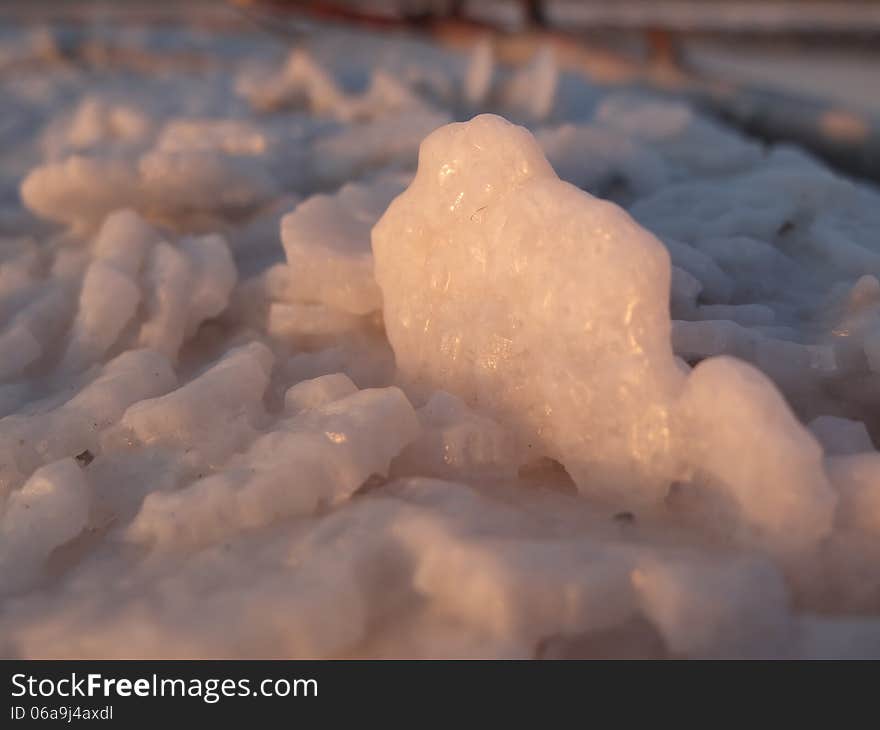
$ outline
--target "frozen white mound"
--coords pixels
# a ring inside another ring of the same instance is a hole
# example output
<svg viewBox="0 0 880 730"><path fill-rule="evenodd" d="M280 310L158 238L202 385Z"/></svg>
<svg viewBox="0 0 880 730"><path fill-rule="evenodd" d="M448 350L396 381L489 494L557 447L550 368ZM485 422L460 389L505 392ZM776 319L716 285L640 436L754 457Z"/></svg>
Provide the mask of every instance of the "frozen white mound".
<svg viewBox="0 0 880 730"><path fill-rule="evenodd" d="M373 260L370 245L370 231L393 198L403 190L396 180L382 180L370 186L351 184L345 186L335 195L316 195L303 202L281 220L281 236L290 273L288 284L290 292L300 300L321 302L335 309L357 315L369 314L382 308L382 296L373 276Z"/></svg>
<svg viewBox="0 0 880 730"><path fill-rule="evenodd" d="M383 291L385 325L402 377L416 390L448 389L510 428L524 453L559 460L583 492L629 507L658 504L668 497L671 483L705 492L732 508L731 521L745 543L759 542L782 550L808 547L831 532L835 497L821 469L821 450L810 433L799 425L770 381L754 368L727 358L707 359L686 375L676 362L671 349L669 307L670 263L665 247L619 208L559 180L528 131L493 116L480 116L468 123L443 127L423 142L416 178L406 192L395 200L373 231L377 279Z"/></svg>
<svg viewBox="0 0 880 730"><path fill-rule="evenodd" d="M319 31L290 50L248 33L212 36L182 28L121 35L98 26L69 29L72 58L62 58L50 34L18 42L12 73L0 62L0 493L0 649L8 657L725 657L880 657L880 273L880 194L839 176L797 149L763 146L697 113L687 103L634 89L603 89L564 69L546 48L517 70L497 61L488 41L467 57L410 39Z"/></svg>

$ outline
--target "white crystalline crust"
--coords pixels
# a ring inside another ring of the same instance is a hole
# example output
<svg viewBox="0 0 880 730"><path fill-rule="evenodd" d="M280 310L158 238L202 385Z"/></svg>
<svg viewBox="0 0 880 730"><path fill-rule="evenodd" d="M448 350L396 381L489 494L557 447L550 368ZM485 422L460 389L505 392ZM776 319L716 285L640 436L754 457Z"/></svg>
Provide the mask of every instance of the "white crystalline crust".
<svg viewBox="0 0 880 730"><path fill-rule="evenodd" d="M83 31L89 64L63 61L50 33L16 41L11 74L0 57L0 87L6 100L0 136L0 642L4 657L880 657L880 434L880 199L872 188L844 179L794 148L762 146L700 116L685 103L635 90L600 88L565 70L549 47L515 70L498 61L488 40L467 56L409 40L320 32L285 56L256 35L212 36L186 31L105 36L99 25Z"/></svg>

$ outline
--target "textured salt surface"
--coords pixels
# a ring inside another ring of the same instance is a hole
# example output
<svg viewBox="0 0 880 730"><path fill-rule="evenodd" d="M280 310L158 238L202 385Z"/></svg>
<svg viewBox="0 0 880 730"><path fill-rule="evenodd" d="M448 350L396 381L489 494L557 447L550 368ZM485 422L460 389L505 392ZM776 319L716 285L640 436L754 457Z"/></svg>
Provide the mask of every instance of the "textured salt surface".
<svg viewBox="0 0 880 730"><path fill-rule="evenodd" d="M548 51L518 72L497 66L486 43L468 59L405 40L321 33L291 53L246 35L208 37L180 29L135 32L122 43L97 29L78 37L81 64L59 58L46 34L19 37L0 62L7 111L0 129L0 621L4 655L33 657L384 656L563 657L572 656L880 656L880 459L872 443L880 433L880 196L788 147L763 148L677 104L631 90L603 90L559 71Z"/></svg>

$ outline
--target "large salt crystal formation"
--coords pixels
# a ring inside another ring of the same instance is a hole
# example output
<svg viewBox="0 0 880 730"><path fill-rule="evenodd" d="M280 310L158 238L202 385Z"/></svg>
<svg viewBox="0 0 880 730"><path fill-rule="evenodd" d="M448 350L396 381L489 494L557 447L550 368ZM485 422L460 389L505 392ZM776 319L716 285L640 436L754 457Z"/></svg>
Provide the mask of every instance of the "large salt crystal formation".
<svg viewBox="0 0 880 730"><path fill-rule="evenodd" d="M725 357L706 360L687 376L671 350L669 309L670 263L665 247L616 205L597 199L558 178L529 132L496 116L482 115L467 123L447 125L426 138L420 150L418 172L411 186L393 202L373 231L376 280L383 292L385 324L403 382L415 393L446 389L510 427L523 451L535 457L548 456L561 461L582 492L623 504L657 504L666 498L674 481L692 487L728 516L734 538L784 551L810 544L830 531L835 501L821 466L822 452L812 435L802 428L767 378L746 364ZM720 398L731 407L716 408Z"/></svg>
<svg viewBox="0 0 880 730"><path fill-rule="evenodd" d="M409 190L395 201L373 231L377 278L384 294L386 327L402 372L416 383L440 388L449 385L470 404L495 412L515 426L523 446L561 459L583 487L647 480L659 470L667 472L668 395L678 380L670 346L668 313L669 263L664 248L617 206L591 197L557 177L529 132L492 116L480 116L469 124L449 126L425 139L420 154L418 175Z"/></svg>

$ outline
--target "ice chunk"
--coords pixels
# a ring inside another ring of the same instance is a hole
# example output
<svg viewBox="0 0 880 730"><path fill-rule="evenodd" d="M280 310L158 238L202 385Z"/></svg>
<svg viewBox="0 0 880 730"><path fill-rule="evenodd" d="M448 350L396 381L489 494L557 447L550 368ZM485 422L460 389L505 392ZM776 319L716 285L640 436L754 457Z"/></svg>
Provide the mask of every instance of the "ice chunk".
<svg viewBox="0 0 880 730"><path fill-rule="evenodd" d="M289 56L284 66L276 72L268 73L245 74L238 80L237 89L257 109L265 111L293 107L306 108L317 114L327 114L342 104L344 96L333 79L320 64L316 62L310 54L302 50L295 50Z"/></svg>
<svg viewBox="0 0 880 730"><path fill-rule="evenodd" d="M732 358L718 357L702 361L688 376L678 416L682 421L681 434L697 468L693 479L717 483L717 491L732 501L741 516L742 529L752 532L757 542L784 550L796 550L813 543L830 532L836 500L823 470L821 448L813 436L800 425L772 384L760 372Z"/></svg>
<svg viewBox="0 0 880 730"><path fill-rule="evenodd" d="M183 239L177 249L164 241L155 246L151 252L144 276L148 297L143 309L145 318L140 326L137 337L140 345L161 351L174 360L183 342L194 335L198 327L204 320L215 316L224 310L237 279L237 272L226 242L218 235Z"/></svg>
<svg viewBox="0 0 880 730"><path fill-rule="evenodd" d="M502 87L499 92L500 99L506 111L514 117L523 121L534 122L545 120L552 113L559 77L559 73L552 45L543 45L535 54L532 60L524 67L515 71Z"/></svg>
<svg viewBox="0 0 880 730"><path fill-rule="evenodd" d="M315 143L313 150L314 172L319 186L335 186L347 181L358 179L374 171L386 169L406 169L414 165L419 144L427 134L450 120L447 113L424 110L352 125L342 131L323 137Z"/></svg>
<svg viewBox="0 0 880 730"><path fill-rule="evenodd" d="M309 198L281 220L281 235L289 267L289 293L298 300L322 302L345 312L360 315L381 309L381 294L373 276L373 260L370 245L370 230L392 199L402 191L403 186L393 180L383 180L370 185L345 185L335 196L320 195Z"/></svg>
<svg viewBox="0 0 880 730"><path fill-rule="evenodd" d="M84 279L80 295L77 315L71 335L71 339L61 366L69 370L79 370L98 360L116 341L125 326L134 316L141 298L141 293L137 284L115 268L97 260L89 268Z"/></svg>
<svg viewBox="0 0 880 730"><path fill-rule="evenodd" d="M368 88L361 94L347 94L337 83L333 76L305 50L297 49L290 54L285 65L276 72L254 72L243 74L237 82L238 91L258 110L305 109L317 115L331 116L343 121L369 120L384 116L424 107L424 103L400 80L380 70L374 71Z"/></svg>
<svg viewBox="0 0 880 730"><path fill-rule="evenodd" d="M311 344L330 341L344 333L356 332L363 326L365 318L350 314L319 303L281 303L272 303L269 307L266 328L268 333L279 340L291 342L295 345L302 346L307 342Z"/></svg>
<svg viewBox="0 0 880 730"><path fill-rule="evenodd" d="M100 433L117 421L128 406L140 400L167 392L177 381L168 361L160 353L144 350L129 350L107 363L95 377L59 407L32 415L17 414L0 419L0 495L18 485L41 465L69 456L73 456L87 449L97 454Z"/></svg>
<svg viewBox="0 0 880 730"><path fill-rule="evenodd" d="M286 391L284 401L286 414L293 415L303 410L319 407L357 392L357 388L348 376L341 373L335 373L299 382Z"/></svg>
<svg viewBox="0 0 880 730"><path fill-rule="evenodd" d="M646 558L633 569L632 576L633 585L645 612L660 629L669 649L676 654L694 657L777 657L791 641L792 627L789 617L787 592L781 574L767 561L744 558L726 561L689 556L676 560L665 558Z"/></svg>
<svg viewBox="0 0 880 730"><path fill-rule="evenodd" d="M606 631L619 630L643 616L660 631L660 656L781 656L794 637L787 590L781 573L766 558L643 546L612 540L599 540L593 531L560 538L521 535L516 540L503 537L518 529L516 511L498 505L459 484L414 478L395 483L388 490L429 509L397 523L393 531L412 556L415 589L439 612L500 643L511 642L526 656L533 656L540 645L551 638L588 641Z"/></svg>
<svg viewBox="0 0 880 730"><path fill-rule="evenodd" d="M343 372L362 388L387 386L392 382L395 368L393 352L384 338L361 334L348 336L337 344L326 346L314 352L301 352L291 357L284 365L285 371L291 382L316 377L326 373Z"/></svg>
<svg viewBox="0 0 880 730"><path fill-rule="evenodd" d="M698 361L707 357L725 354L735 356L753 363L781 384L811 376L815 377L833 374L837 368L836 353L831 347L822 345L805 345L766 336L756 329L745 327L733 321L726 320L684 321L674 321L672 332L672 341L675 352L688 361Z"/></svg>
<svg viewBox="0 0 880 730"><path fill-rule="evenodd" d="M720 303L729 301L734 288L734 282L717 264L713 259L700 250L674 240L666 238L663 242L669 252L673 264L692 275L701 283L704 296L710 301Z"/></svg>
<svg viewBox="0 0 880 730"><path fill-rule="evenodd" d="M468 123L449 125L429 136L421 146L418 173L410 188L394 201L373 231L376 277L383 292L385 325L402 375L415 385L449 390L510 426L521 449L560 459L581 488L616 490L626 483L635 491L659 489L668 465L668 396L679 380L670 349L668 307L670 264L664 246L617 207L559 180L529 133L497 117L483 114Z"/></svg>
<svg viewBox="0 0 880 730"><path fill-rule="evenodd" d="M75 298L67 285L58 281L47 281L30 291L30 297L16 313L2 336L10 338L7 342L16 343L13 349L5 350L6 363L3 367L11 375L21 373L24 368L48 352L53 352L58 340L62 339L69 324ZM34 345L39 345L39 353Z"/></svg>
<svg viewBox="0 0 880 730"><path fill-rule="evenodd" d="M163 129L156 143L156 149L165 152L182 152L194 150L219 151L228 155L261 156L266 152L271 143L264 130L253 122L234 119L221 120L205 119L176 119L168 123Z"/></svg>
<svg viewBox="0 0 880 730"><path fill-rule="evenodd" d="M183 341L185 324L183 320L186 315L191 279L187 258L181 251L166 242L161 242L153 248L146 266L144 281L149 294L143 308L144 320L140 325L137 337L138 344L161 352L167 356L174 357Z"/></svg>
<svg viewBox="0 0 880 730"><path fill-rule="evenodd" d="M417 559L414 580L416 590L440 612L487 634L497 641L518 641L523 656L532 656L541 639L557 634L570 635L604 629L624 621L637 610L627 575L634 559L630 551L614 546L604 547L584 541L567 545L560 541L519 539L511 540L463 538L438 520L424 520L400 526L397 531Z"/></svg>
<svg viewBox="0 0 880 730"><path fill-rule="evenodd" d="M423 142L416 178L373 229L376 278L383 292L385 325L402 379L414 390L445 389L509 427L521 452L559 459L581 490L621 503L642 504L660 501L674 479L694 480L736 507L728 517L736 539L786 553L814 543L830 532L835 500L822 470L822 449L797 421L769 380L751 367L728 358L709 359L687 376L675 362L670 344L669 304L670 262L663 245L618 208L559 180L526 130L489 115L438 130Z"/></svg>
<svg viewBox="0 0 880 730"><path fill-rule="evenodd" d="M702 283L686 271L675 266L671 266L671 286L670 303L673 316L678 317L686 317L691 316L697 311L697 298L702 290Z"/></svg>
<svg viewBox="0 0 880 730"><path fill-rule="evenodd" d="M93 257L112 266L122 273L132 278L136 278L141 270L144 258L149 250L159 239L158 233L150 226L132 209L124 209L110 214L104 221L95 239L93 250Z"/></svg>
<svg viewBox="0 0 880 730"><path fill-rule="evenodd" d="M98 377L81 390L65 404L64 409L77 411L85 417L93 419L93 427L104 427L117 421L128 406L141 400L154 397L167 391L176 384L176 377L167 359L155 351L140 349L131 349L121 354L106 364Z"/></svg>
<svg viewBox="0 0 880 730"><path fill-rule="evenodd" d="M203 321L218 316L226 307L231 293L237 281L237 272L227 243L223 237L216 234L184 238L180 243L180 249L189 259L191 281L187 285L188 304L186 316L181 318L185 321L185 336L191 337Z"/></svg>
<svg viewBox="0 0 880 730"><path fill-rule="evenodd" d="M220 214L237 214L255 209L278 193L278 183L269 169L268 161L249 155L232 155L213 148L188 147L182 150L150 149L141 155L117 154L74 155L60 161L48 162L31 170L21 185L21 197L28 208L46 219L65 223L79 229L94 229L112 210L132 208L153 220L193 229L215 219Z"/></svg>
<svg viewBox="0 0 880 730"><path fill-rule="evenodd" d="M156 148L139 159L138 173L143 189L143 203L148 211L155 211L162 217L185 215L194 211L228 209L234 212L252 209L271 198L277 191L277 184L262 161L243 155L227 155L214 150L191 149L170 152Z"/></svg>
<svg viewBox="0 0 880 730"><path fill-rule="evenodd" d="M284 424L284 428L261 436L241 458L231 460L229 470L200 481L179 492L150 494L127 534L133 541L150 543L162 548L196 547L214 542L240 530L259 528L290 516L311 514L320 508L334 505L347 498L372 474L387 474L391 459L418 434L418 422L412 407L398 388L361 391L313 409L308 409Z"/></svg>
<svg viewBox="0 0 880 730"><path fill-rule="evenodd" d="M500 425L468 408L461 399L441 391L434 394L418 414L422 429L421 436L406 448L395 462L395 473L399 475L415 475L449 479L458 478L515 477L519 465L528 458L517 453L513 439Z"/></svg>
<svg viewBox="0 0 880 730"><path fill-rule="evenodd" d="M253 343L230 351L214 365L186 385L164 396L142 401L127 409L122 418L123 427L130 429L142 443L165 443L175 448L197 450L208 460L239 448L254 434L253 424L263 410L262 401L274 359L270 351L263 344Z"/></svg>
<svg viewBox="0 0 880 730"><path fill-rule="evenodd" d="M466 104L474 109L487 101L491 91L494 68L494 58L493 51L490 41L486 38L482 38L477 42L471 54L463 84L463 97Z"/></svg>
<svg viewBox="0 0 880 730"><path fill-rule="evenodd" d="M71 457L47 465L36 471L21 488L10 494L0 521L0 595L22 589L40 578L39 572L52 550L77 536L87 524L89 513L89 490L81 469Z"/></svg>
<svg viewBox="0 0 880 730"><path fill-rule="evenodd" d="M139 198L140 189L136 174L128 160L120 158L104 158L75 155L63 161L41 165L31 170L21 184L21 197L28 208L47 219L81 227L97 225L110 211L122 208Z"/></svg>

